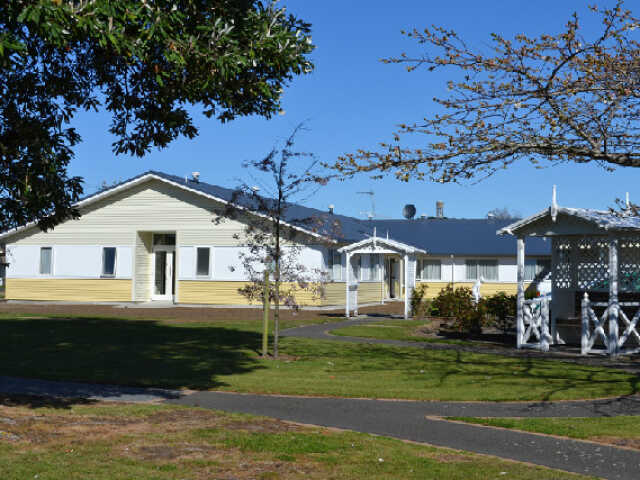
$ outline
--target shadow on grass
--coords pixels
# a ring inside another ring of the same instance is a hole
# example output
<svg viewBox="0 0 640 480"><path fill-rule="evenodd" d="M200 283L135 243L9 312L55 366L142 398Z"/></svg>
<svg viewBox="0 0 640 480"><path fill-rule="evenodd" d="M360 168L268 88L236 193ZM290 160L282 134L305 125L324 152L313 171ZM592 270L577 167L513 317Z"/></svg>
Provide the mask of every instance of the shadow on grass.
<svg viewBox="0 0 640 480"><path fill-rule="evenodd" d="M319 382L329 373L346 382L353 378L356 382L354 388L367 388L380 398L389 398L385 392L394 391L397 398L412 398L472 401L519 401L544 402L556 400L579 399L636 395L640 390L640 378L634 373L597 366L537 358L504 356L449 349L402 348L371 344L350 344L341 342L298 341L294 343L287 339L286 348L287 353L303 357L327 359L331 361L329 371L317 376ZM361 383L366 377L373 383L367 386ZM368 376L364 374L373 374L380 378ZM362 391L360 395L365 396L370 395Z"/></svg>
<svg viewBox="0 0 640 480"><path fill-rule="evenodd" d="M200 327L172 325L146 320L141 321L98 318L65 319L61 318L23 319L3 319L0 324L0 375L20 377L150 387L209 389L225 385L218 376L249 372L260 368L257 352L261 338L257 333L227 328L204 326Z"/></svg>
<svg viewBox="0 0 640 480"><path fill-rule="evenodd" d="M60 398L48 396L14 395L16 394L0 394L0 405L7 407L49 408L60 409L69 409L76 405L91 405L97 403L95 400L83 398Z"/></svg>

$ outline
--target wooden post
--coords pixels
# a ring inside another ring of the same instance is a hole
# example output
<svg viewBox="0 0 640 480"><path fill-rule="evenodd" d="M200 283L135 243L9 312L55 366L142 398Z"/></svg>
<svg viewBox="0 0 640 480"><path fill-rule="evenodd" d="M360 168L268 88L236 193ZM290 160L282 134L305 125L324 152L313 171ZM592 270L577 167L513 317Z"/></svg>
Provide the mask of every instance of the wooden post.
<svg viewBox="0 0 640 480"><path fill-rule="evenodd" d="M525 242L524 237L520 236L517 239L517 320L517 347L519 350L522 346L522 341L524 333L524 304L525 300L524 289L524 276L525 254Z"/></svg>
<svg viewBox="0 0 640 480"><path fill-rule="evenodd" d="M618 311L619 307L618 302L618 239L612 235L609 241L609 307L608 315L609 321L608 344L608 351L611 356L618 355Z"/></svg>
<svg viewBox="0 0 640 480"><path fill-rule="evenodd" d="M262 349L262 356L266 357L268 353L268 335L269 313L270 306L269 293L269 270L265 264L263 286L263 326Z"/></svg>
<svg viewBox="0 0 640 480"><path fill-rule="evenodd" d="M585 291L581 304L581 320L582 324L581 341L581 354L585 356L588 352L589 346L589 302L590 304L588 293Z"/></svg>
<svg viewBox="0 0 640 480"><path fill-rule="evenodd" d="M346 252L346 263L345 274L346 292L345 315L346 318L349 318L350 314L350 266L351 254L348 252Z"/></svg>
<svg viewBox="0 0 640 480"><path fill-rule="evenodd" d="M545 352L549 352L549 343L550 339L549 326L549 299L545 297L541 301L541 315L540 350Z"/></svg>
<svg viewBox="0 0 640 480"><path fill-rule="evenodd" d="M405 290L404 311L404 318L407 319L409 318L409 258L408 254L404 254L404 286Z"/></svg>

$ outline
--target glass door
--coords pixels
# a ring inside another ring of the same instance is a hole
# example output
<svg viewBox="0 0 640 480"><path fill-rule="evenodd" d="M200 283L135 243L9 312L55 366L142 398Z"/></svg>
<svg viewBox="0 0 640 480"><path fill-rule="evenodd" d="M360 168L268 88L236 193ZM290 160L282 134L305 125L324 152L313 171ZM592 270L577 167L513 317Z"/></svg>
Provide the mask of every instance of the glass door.
<svg viewBox="0 0 640 480"><path fill-rule="evenodd" d="M167 249L155 250L153 260L154 270L153 279L154 277L152 300L173 300L174 290L173 271L174 273L175 257L174 252Z"/></svg>

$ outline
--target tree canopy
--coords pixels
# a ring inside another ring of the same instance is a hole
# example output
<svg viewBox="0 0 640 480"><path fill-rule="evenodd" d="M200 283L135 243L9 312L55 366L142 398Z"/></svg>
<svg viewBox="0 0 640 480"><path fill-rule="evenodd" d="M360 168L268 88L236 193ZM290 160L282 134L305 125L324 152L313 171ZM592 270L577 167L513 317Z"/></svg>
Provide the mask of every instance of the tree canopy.
<svg viewBox="0 0 640 480"><path fill-rule="evenodd" d="M438 112L412 124L401 124L391 143L383 143L378 150L362 150L342 156L333 166L342 176L371 171L377 178L383 173L392 173L402 180L413 178L428 179L440 182L455 182L484 178L521 160L527 160L538 166L564 162L595 162L608 169L620 166L640 167L640 53L637 30L640 20L619 1L613 9L589 7L591 13L601 19L598 34L588 39L576 13L570 19L561 33L530 36L523 33L510 40L494 32L489 46L469 46L456 31L436 26L404 33L427 51L418 57L406 55L382 60L387 63L402 64L411 72L454 69L458 75L449 81L447 97L434 98ZM418 148L405 146L414 134L426 135L425 143Z"/></svg>
<svg viewBox="0 0 640 480"><path fill-rule="evenodd" d="M206 116L225 122L240 116L259 115L268 118L279 111L282 90L294 76L312 71L313 66L307 56L312 50L309 24L291 15L274 3L246 0L8 0L0 2L0 231L35 221L45 230L65 219L79 215L72 206L82 193L82 179L68 175L67 167L73 156L73 147L82 140L70 123L77 111L105 109L113 115L109 131L115 137L113 153L142 156L154 148L163 148L179 136L193 138L199 132L185 107L196 104Z"/></svg>

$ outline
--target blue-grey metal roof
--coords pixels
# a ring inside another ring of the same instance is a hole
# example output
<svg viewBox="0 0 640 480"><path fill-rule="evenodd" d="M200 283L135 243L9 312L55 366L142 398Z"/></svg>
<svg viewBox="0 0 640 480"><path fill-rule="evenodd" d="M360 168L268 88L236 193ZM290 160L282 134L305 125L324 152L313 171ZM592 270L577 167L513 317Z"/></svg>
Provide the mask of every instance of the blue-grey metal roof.
<svg viewBox="0 0 640 480"><path fill-rule="evenodd" d="M441 218L429 218L386 220L364 220L294 204L290 204L286 214L286 221L309 229L307 220L313 218L316 227L320 226L318 233L327 234L342 242L353 242L362 240L373 235L374 226L379 237L386 237L387 233L390 239L411 245L435 255L469 255L484 256L516 254L516 242L514 238L495 235L496 231L510 224L513 220ZM149 171L121 183L127 183L150 174L224 200L231 201L234 190L199 181L195 181L157 171ZM549 241L542 238L528 238L526 247L527 255L549 255L551 250ZM337 232L332 225L337 221L339 225ZM96 195L117 186L113 186L88 197Z"/></svg>
<svg viewBox="0 0 640 480"><path fill-rule="evenodd" d="M414 245L434 255L445 255L449 254L460 255L516 255L516 242L514 238L495 235L497 230L513 222L513 220L482 219L438 218L420 218L413 220L374 220L367 222L376 226L378 236L386 236L387 230L391 238ZM543 238L527 238L526 243L526 249L527 255L550 255L551 250L550 241Z"/></svg>

